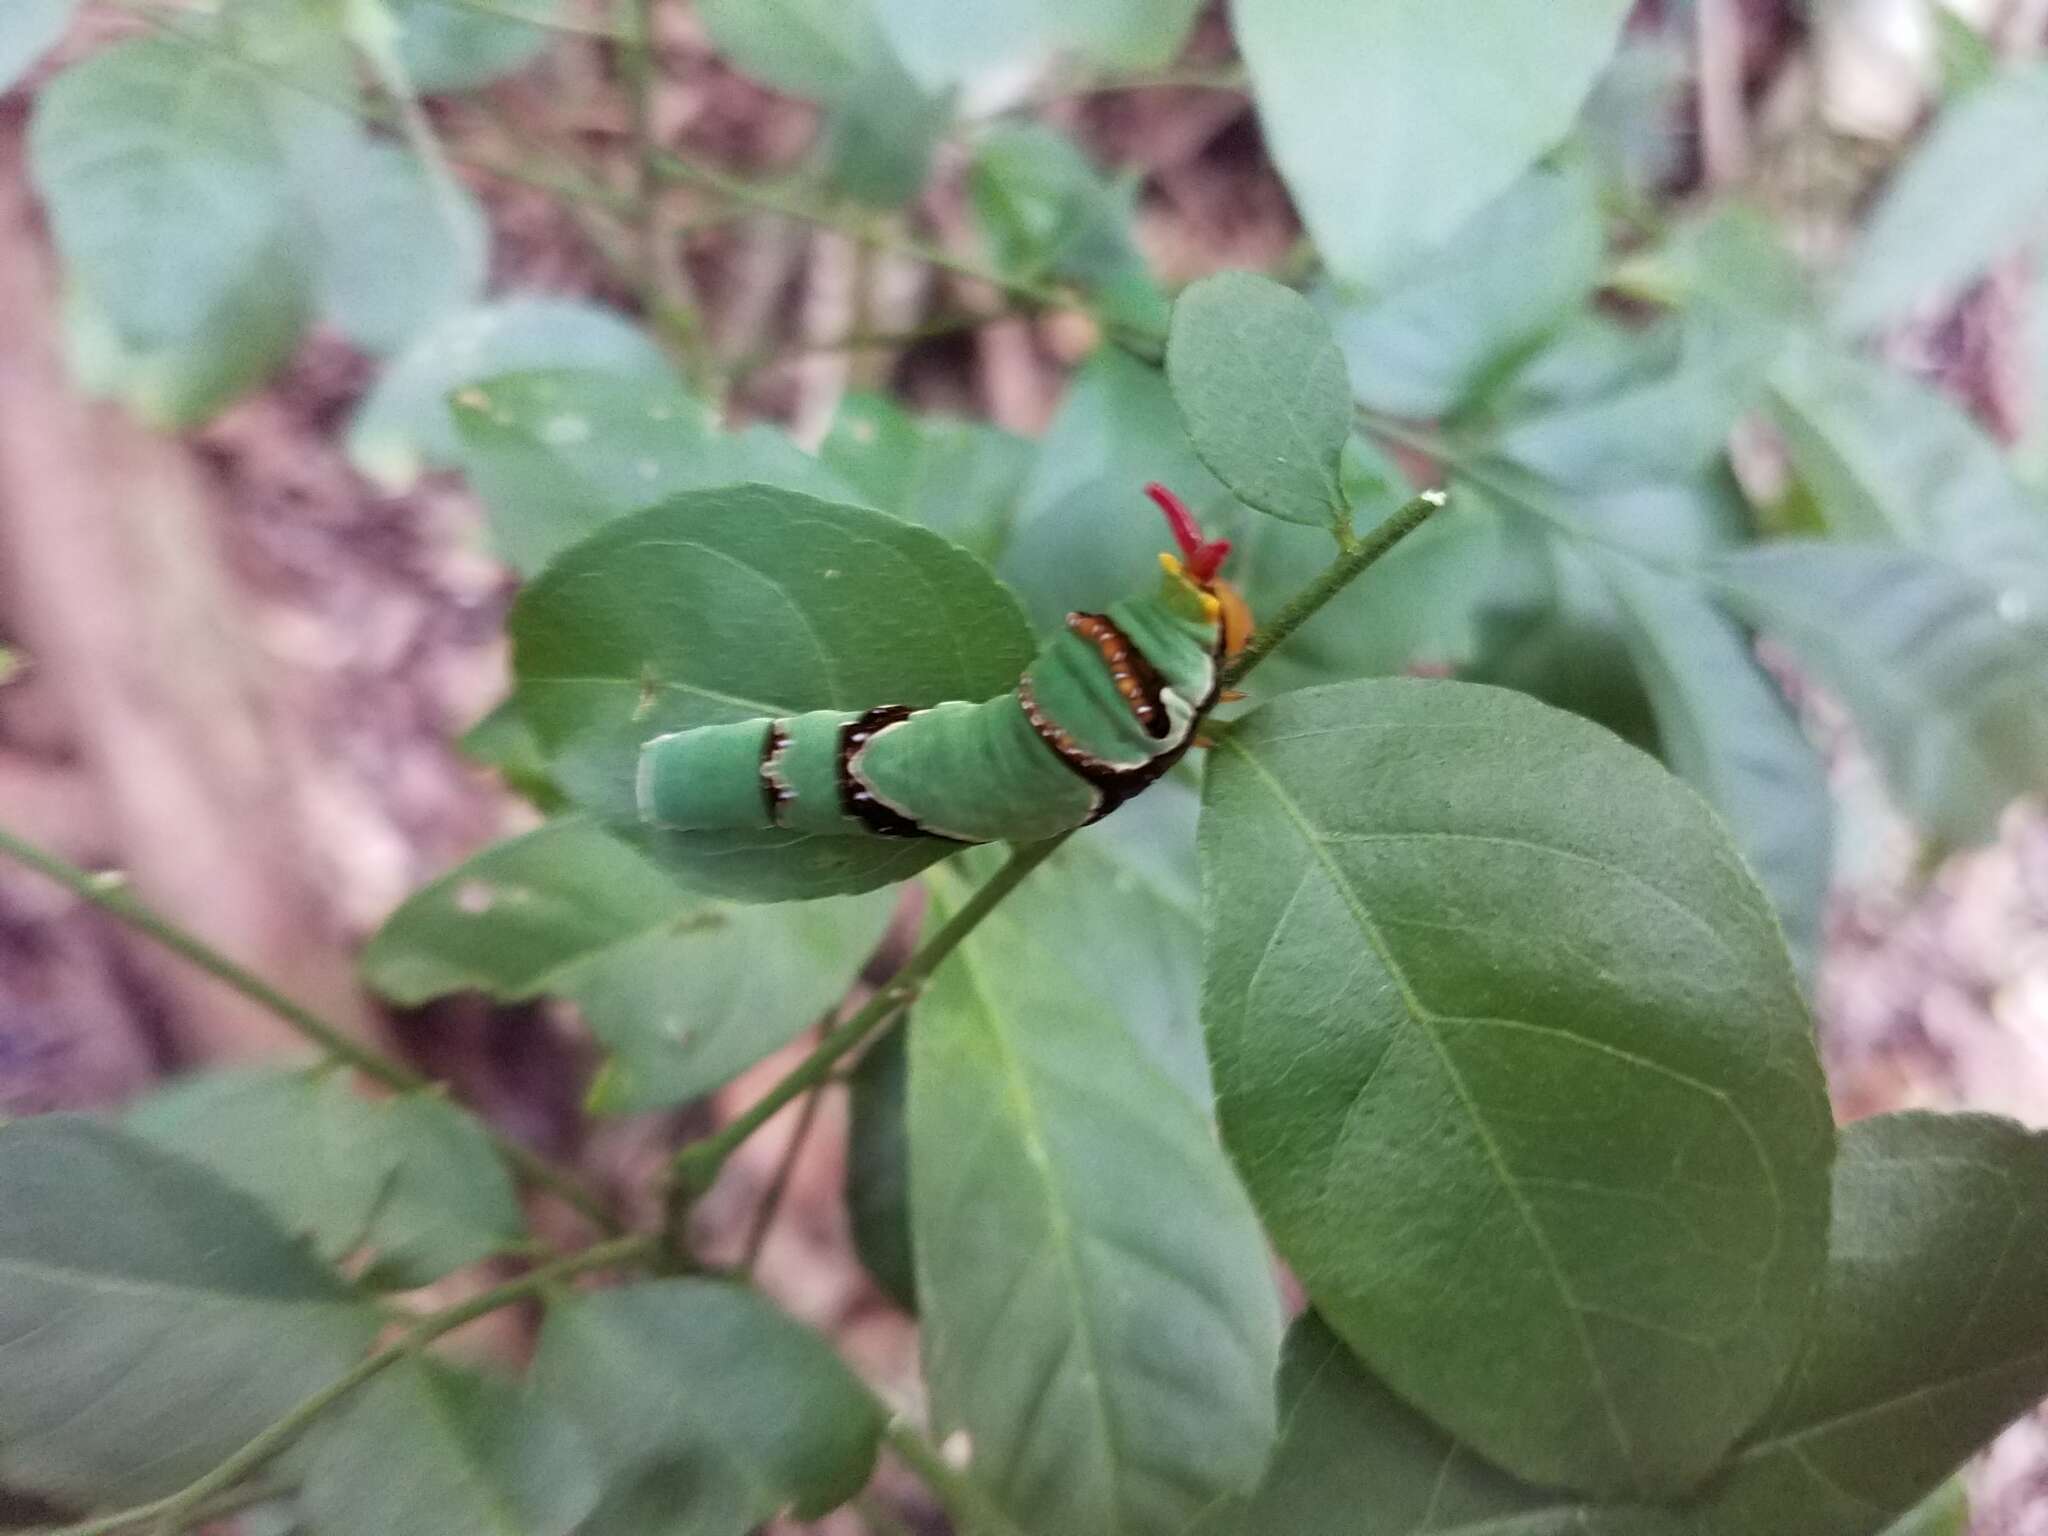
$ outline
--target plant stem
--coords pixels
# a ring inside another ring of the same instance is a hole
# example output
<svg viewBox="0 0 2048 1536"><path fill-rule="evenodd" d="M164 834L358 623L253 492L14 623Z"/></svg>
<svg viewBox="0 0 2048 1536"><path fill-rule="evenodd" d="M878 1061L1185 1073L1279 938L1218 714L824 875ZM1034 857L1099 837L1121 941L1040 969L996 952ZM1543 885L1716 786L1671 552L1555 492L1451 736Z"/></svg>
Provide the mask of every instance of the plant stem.
<svg viewBox="0 0 2048 1536"><path fill-rule="evenodd" d="M749 1108L717 1132L684 1146L670 1163L670 1232L677 1233L691 1203L710 1187L733 1152L784 1106L812 1087L825 1081L836 1063L875 1034L915 999L935 969L1003 898L1064 841L1064 836L1014 848L1007 862L911 957L902 970L851 1017L827 1032L813 1051Z"/></svg>
<svg viewBox="0 0 2048 1536"><path fill-rule="evenodd" d="M715 371L693 282L667 218L659 162L662 153L656 115L659 74L656 45L657 0L632 0L619 60L631 94L634 149L632 219L638 239L637 282L644 312L658 335L670 340L676 361L694 389L715 385Z"/></svg>
<svg viewBox="0 0 2048 1536"><path fill-rule="evenodd" d="M117 874L92 874L0 827L0 852L66 888L271 1012L333 1060L397 1091L421 1091L435 1086L430 1079L372 1049L157 912L128 891L124 877ZM546 1188L604 1230L617 1233L620 1224L578 1180L487 1124L483 1125L499 1156L531 1183Z"/></svg>
<svg viewBox="0 0 2048 1536"><path fill-rule="evenodd" d="M961 1536L1021 1536L1016 1526L999 1510L981 1488L960 1471L954 1468L912 1423L898 1415L890 1418L884 1430L884 1441L938 1499Z"/></svg>
<svg viewBox="0 0 2048 1536"><path fill-rule="evenodd" d="M1339 558L1308 586L1295 595L1271 622L1256 629L1249 645L1223 670L1223 685L1234 685L1270 655L1310 618L1342 590L1446 504L1444 492L1433 490L1421 493L1365 535L1343 546Z"/></svg>
<svg viewBox="0 0 2048 1536"><path fill-rule="evenodd" d="M650 1257L657 1241L652 1234L640 1234L599 1244L533 1269L526 1274L419 1319L398 1339L366 1356L356 1366L309 1397L206 1474L179 1491L158 1500L50 1532L45 1536L104 1536L139 1525L153 1524L160 1536L175 1536L197 1517L204 1506L282 1453L307 1427L352 1392L400 1361L413 1357L435 1339L489 1313L532 1296L563 1279L592 1270L620 1266Z"/></svg>
<svg viewBox="0 0 2048 1536"><path fill-rule="evenodd" d="M752 1276L820 1109L827 1083L821 1082L812 1086L804 1096L798 1118L759 1206L743 1245L739 1267L742 1273Z"/></svg>

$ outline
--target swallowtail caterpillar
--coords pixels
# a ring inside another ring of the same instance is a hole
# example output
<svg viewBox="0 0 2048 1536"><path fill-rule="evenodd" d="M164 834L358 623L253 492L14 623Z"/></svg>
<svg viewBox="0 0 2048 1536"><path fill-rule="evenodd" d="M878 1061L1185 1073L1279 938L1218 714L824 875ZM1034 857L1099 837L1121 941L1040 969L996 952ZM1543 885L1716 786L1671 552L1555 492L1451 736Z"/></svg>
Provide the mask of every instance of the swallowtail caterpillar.
<svg viewBox="0 0 2048 1536"><path fill-rule="evenodd" d="M1199 719L1218 698L1222 663L1245 646L1252 623L1244 600L1218 573L1232 547L1227 540L1208 540L1187 508L1162 486L1146 489L1165 514L1181 554L1161 553L1162 580L1154 591L1115 603L1107 614L1069 613L1064 631L1044 645L1012 693L981 702L947 702L919 709L888 703L859 712L824 711L693 728L653 738L642 746L637 777L638 813L649 824L682 832L783 828L814 833L937 838L962 843L1041 840L1097 820L1169 771L1192 744Z"/></svg>

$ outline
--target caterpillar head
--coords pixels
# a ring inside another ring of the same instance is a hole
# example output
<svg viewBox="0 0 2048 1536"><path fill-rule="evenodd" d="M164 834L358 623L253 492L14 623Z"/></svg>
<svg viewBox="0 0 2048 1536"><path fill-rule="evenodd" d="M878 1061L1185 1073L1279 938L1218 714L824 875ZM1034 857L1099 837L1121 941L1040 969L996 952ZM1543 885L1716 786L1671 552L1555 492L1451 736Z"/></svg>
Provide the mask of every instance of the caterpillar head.
<svg viewBox="0 0 2048 1536"><path fill-rule="evenodd" d="M1235 655L1244 648L1253 630L1253 617L1243 595L1219 574L1233 547L1228 539L1207 539L1192 513L1179 498L1159 483L1147 484L1145 491L1165 515L1181 553L1162 552L1160 557L1169 590L1191 597L1199 606L1205 620L1221 623L1226 654Z"/></svg>

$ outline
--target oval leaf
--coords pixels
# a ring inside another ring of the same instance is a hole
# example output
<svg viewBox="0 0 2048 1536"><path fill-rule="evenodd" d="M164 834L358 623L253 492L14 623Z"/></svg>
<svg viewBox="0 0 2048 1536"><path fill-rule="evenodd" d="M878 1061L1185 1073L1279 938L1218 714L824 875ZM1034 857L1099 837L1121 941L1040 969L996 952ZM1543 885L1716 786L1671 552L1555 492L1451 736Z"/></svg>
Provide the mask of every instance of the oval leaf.
<svg viewBox="0 0 2048 1536"><path fill-rule="evenodd" d="M1344 518L1347 503L1339 483L1339 460L1351 427L1352 403L1344 362L1325 320L1304 297L1274 282L1249 273L1223 273L1193 285L1175 303L1167 357L1168 379L1196 454L1243 503L1289 521L1325 527Z"/></svg>
<svg viewBox="0 0 2048 1536"><path fill-rule="evenodd" d="M406 1360L380 1375L316 1430L299 1504L317 1536L562 1536L589 1512L599 1497L595 1467L581 1436L548 1402L507 1382L428 1359Z"/></svg>
<svg viewBox="0 0 2048 1536"><path fill-rule="evenodd" d="M380 1321L336 1276L273 1223L262 1206L198 1166L91 1121L52 1116L0 1126L0 1338L7 1341L6 1372L0 1379L0 1484L84 1506L125 1504L164 1495L206 1472L353 1363L368 1345Z"/></svg>
<svg viewBox="0 0 2048 1536"><path fill-rule="evenodd" d="M1271 1381L1280 1336L1277 1300L1258 1226L1201 1110L1148 1062L1117 1018L1094 1005L1032 931L1001 910L980 925L936 977L911 1026L908 1115L917 1299L936 1429L966 1432L972 1475L1024 1531L1052 1536L1168 1536L1219 1496L1248 1489L1262 1468L1275 1429ZM965 894L949 881L947 905Z"/></svg>
<svg viewBox="0 0 2048 1536"><path fill-rule="evenodd" d="M1558 0L1536 7L1519 0L1233 0L1234 32L1250 69L1267 141L1322 255L1340 280L1375 287L1442 243L1565 135L1600 70L1613 52L1630 0Z"/></svg>
<svg viewBox="0 0 2048 1536"><path fill-rule="evenodd" d="M824 1342L751 1291L709 1280L679 1278L578 1296L550 1308L534 1367L535 1390L578 1423L599 1460L604 1498L579 1536L736 1536L787 1507L811 1519L854 1496L868 1481L882 1425L881 1408Z"/></svg>
<svg viewBox="0 0 2048 1536"><path fill-rule="evenodd" d="M756 717L993 697L1013 687L1034 649L1017 604L979 561L934 535L881 514L758 485L689 494L610 525L563 554L522 594L511 615L519 707L547 752L553 775L572 799L634 833L634 840L698 888L741 899L778 900L858 892L900 880L957 848L935 840L813 836L785 831L685 834L638 828L631 792L640 743L662 732Z"/></svg>
<svg viewBox="0 0 2048 1536"><path fill-rule="evenodd" d="M1799 1346L1824 1252L1831 1123L1805 1009L1769 908L1705 805L1649 759L1587 722L1501 689L1390 679L1294 694L1246 718L1212 761L1200 834L1211 943L1204 1009L1225 1134L1275 1240L1334 1329L1404 1396L1505 1467L1532 1478L1605 1492L1673 1492L1699 1480L1769 1401Z"/></svg>

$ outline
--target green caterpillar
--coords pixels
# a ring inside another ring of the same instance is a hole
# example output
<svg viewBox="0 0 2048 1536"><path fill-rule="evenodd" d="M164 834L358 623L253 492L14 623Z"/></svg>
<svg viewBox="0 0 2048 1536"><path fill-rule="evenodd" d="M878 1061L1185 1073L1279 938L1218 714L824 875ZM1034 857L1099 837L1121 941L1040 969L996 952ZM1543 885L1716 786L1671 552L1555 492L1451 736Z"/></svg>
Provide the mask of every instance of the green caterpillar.
<svg viewBox="0 0 2048 1536"><path fill-rule="evenodd" d="M1108 614L1070 613L1065 631L1044 645L1013 692L984 702L945 702L920 710L890 703L860 712L824 711L688 729L654 738L641 748L637 778L639 816L654 826L685 832L782 828L818 833L937 838L962 843L1040 840L1097 820L1166 773L1191 746L1199 718L1218 698L1222 663L1247 640L1251 622L1242 598L1217 575L1231 548L1227 540L1207 540L1187 508L1161 486L1146 489L1166 515L1182 555L1161 554L1163 576L1156 591L1114 604Z"/></svg>

